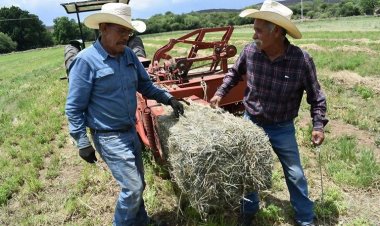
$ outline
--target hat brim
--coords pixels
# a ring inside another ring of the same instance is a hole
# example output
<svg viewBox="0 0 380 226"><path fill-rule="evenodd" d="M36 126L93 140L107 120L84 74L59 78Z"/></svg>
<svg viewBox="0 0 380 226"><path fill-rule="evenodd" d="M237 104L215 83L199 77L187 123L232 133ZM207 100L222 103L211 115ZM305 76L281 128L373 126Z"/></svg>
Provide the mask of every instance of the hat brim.
<svg viewBox="0 0 380 226"><path fill-rule="evenodd" d="M97 13L90 15L85 18L84 21L85 26L86 26L92 29L99 29L99 24L102 23L111 23L120 25L131 29L136 31L140 33L144 32L146 29L146 24L142 21L137 20L131 21L131 23L127 22L124 18L113 14L105 13Z"/></svg>
<svg viewBox="0 0 380 226"><path fill-rule="evenodd" d="M251 17L253 18L265 20L273 23L285 29L290 36L296 39L300 39L302 38L302 34L301 33L295 25L287 18L276 13L267 11L261 11L254 9L246 9L239 14L240 17Z"/></svg>

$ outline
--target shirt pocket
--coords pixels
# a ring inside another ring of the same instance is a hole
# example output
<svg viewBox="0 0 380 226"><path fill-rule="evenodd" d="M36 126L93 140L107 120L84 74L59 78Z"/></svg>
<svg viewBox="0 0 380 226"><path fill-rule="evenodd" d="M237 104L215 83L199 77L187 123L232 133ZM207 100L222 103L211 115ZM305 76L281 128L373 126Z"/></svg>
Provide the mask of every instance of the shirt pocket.
<svg viewBox="0 0 380 226"><path fill-rule="evenodd" d="M138 86L138 76L136 66L132 64L131 64L127 66L127 70L126 71L125 76L123 76L123 77L125 81L124 81L128 89L131 89L136 90Z"/></svg>
<svg viewBox="0 0 380 226"><path fill-rule="evenodd" d="M299 91L301 88L302 80L301 82L300 74L296 72L292 72L294 73L283 73L279 75L275 84L279 86L276 89L281 99L285 100L289 100L290 99L295 98L299 95Z"/></svg>
<svg viewBox="0 0 380 226"><path fill-rule="evenodd" d="M105 93L118 89L120 83L117 78L118 77L114 74L114 70L112 68L108 67L105 68L102 68L96 71L94 87L93 86L94 90L100 92Z"/></svg>

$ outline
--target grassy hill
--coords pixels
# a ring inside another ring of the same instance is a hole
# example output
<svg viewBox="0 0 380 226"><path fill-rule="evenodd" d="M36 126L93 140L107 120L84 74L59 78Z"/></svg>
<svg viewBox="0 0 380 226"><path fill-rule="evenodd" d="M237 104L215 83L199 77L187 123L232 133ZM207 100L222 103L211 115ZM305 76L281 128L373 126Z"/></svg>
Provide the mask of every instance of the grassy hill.
<svg viewBox="0 0 380 226"><path fill-rule="evenodd" d="M0 55L0 196L0 225L111 225L114 203L118 194L118 187L104 163L90 165L81 160L68 134L64 108L68 81L58 79L66 74L63 63L63 45L52 48ZM300 113L296 121L298 142L300 146L302 160L309 183L310 198L315 201L318 223L322 225L377 225L380 220L379 212L380 188L380 88L380 17L354 17L329 20L306 21L297 23L303 34L303 39L290 41L302 47L314 57L321 85L327 96L329 124L326 129L326 140L318 153L310 144L311 121L307 102L303 101ZM181 201L175 186L170 180L159 176L163 169L152 161L151 153L147 149L144 154L147 187L144 194L149 215L173 225L231 226L235 224L236 211L232 210L211 215L206 222L185 202ZM261 193L262 207L255 220L255 225L293 225L293 216L282 171L276 158L273 176L273 189ZM149 56L174 37L178 37L187 32L180 31L142 36ZM252 39L252 26L236 27L230 42L240 50ZM177 54L187 53L185 48L177 48ZM323 179L323 200L322 198L321 175Z"/></svg>
<svg viewBox="0 0 380 226"><path fill-rule="evenodd" d="M280 1L282 5L283 4L288 6L292 5L297 4L301 2L300 0L283 0L285 1ZM331 3L335 3L342 2L342 0L322 0L321 2ZM306 3L309 2L314 2L310 0L306 0L302 2Z"/></svg>
<svg viewBox="0 0 380 226"><path fill-rule="evenodd" d="M204 13L219 12L234 12L238 13L242 10L232 9L208 9L204 10L195 11L198 13Z"/></svg>

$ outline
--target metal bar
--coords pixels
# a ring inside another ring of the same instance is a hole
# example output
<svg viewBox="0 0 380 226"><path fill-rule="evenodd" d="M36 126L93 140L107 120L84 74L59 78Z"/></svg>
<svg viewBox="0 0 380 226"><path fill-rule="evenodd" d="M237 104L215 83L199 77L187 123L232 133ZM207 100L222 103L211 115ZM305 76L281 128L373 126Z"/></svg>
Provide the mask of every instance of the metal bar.
<svg viewBox="0 0 380 226"><path fill-rule="evenodd" d="M318 158L319 166L320 176L321 192L321 201L323 204L324 200L324 191L323 182L322 167L321 151L321 147L317 145L316 150L318 153Z"/></svg>
<svg viewBox="0 0 380 226"><path fill-rule="evenodd" d="M77 18L80 31L80 33L82 41L82 49L86 48L85 47L85 39L83 35L82 28L80 21L79 13L78 9L78 6L75 2L76 12Z"/></svg>

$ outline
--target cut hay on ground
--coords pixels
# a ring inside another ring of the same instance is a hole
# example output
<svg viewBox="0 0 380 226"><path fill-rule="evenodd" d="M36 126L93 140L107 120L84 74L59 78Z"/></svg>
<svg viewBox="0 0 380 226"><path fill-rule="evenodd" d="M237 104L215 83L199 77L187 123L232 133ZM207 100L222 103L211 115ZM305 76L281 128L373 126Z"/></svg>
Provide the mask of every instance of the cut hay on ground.
<svg viewBox="0 0 380 226"><path fill-rule="evenodd" d="M219 110L191 102L191 106L185 106L185 116L175 119L170 108L165 108L168 115L158 117L158 127L161 144L165 155L169 162L172 178L190 202L191 206L197 210L203 217L211 210L234 210L239 207L239 203L244 194L251 191L267 189L271 186L272 160L271 146L267 137L262 129L256 126L251 122L245 120L241 117L236 117L228 113L223 113Z"/></svg>

